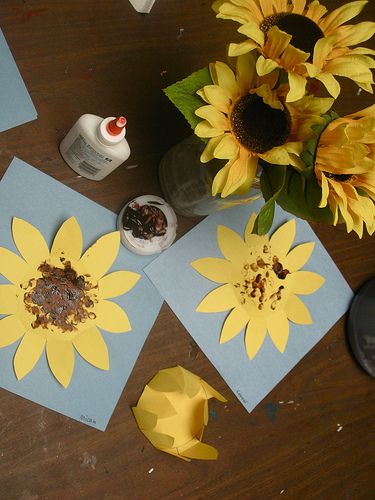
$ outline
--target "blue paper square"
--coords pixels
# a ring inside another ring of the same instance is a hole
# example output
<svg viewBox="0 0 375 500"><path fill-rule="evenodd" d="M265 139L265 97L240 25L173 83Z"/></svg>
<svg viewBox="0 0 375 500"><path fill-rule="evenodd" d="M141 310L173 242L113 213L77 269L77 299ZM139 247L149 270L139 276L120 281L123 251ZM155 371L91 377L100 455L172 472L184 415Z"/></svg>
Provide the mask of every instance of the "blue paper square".
<svg viewBox="0 0 375 500"><path fill-rule="evenodd" d="M325 277L326 281L317 292L302 297L313 318L313 325L297 325L290 322L290 332L285 351L282 355L273 344L268 335L254 359L250 360L245 352L244 331L225 344L219 344L220 333L224 320L228 313L196 313L196 307L205 296L218 285L200 275L191 267L191 262L199 258L210 257L223 258L217 243L217 226L221 224L234 230L243 237L245 226L252 212L258 212L264 202L260 200L250 205L244 205L218 212L208 217L145 268L145 271L180 320L247 410L251 411L302 358L327 332L346 311L352 298L352 291L329 255L309 225L301 219L296 220L296 235L293 245L312 241L316 243L313 254L303 269L315 272ZM277 207L274 222L270 235L280 225L293 217Z"/></svg>
<svg viewBox="0 0 375 500"><path fill-rule="evenodd" d="M0 29L0 122L0 132L30 121L37 118L37 113L11 53L4 36Z"/></svg>
<svg viewBox="0 0 375 500"><path fill-rule="evenodd" d="M75 367L70 385L65 389L56 381L49 369L45 353L30 373L18 382L13 369L13 357L19 342L0 350L0 387L104 431L162 304L162 298L141 269L155 257L135 255L121 246L118 256L110 271L123 269L139 273L142 277L132 290L124 295L111 300L117 302L128 314L132 327L132 332L121 334L111 334L102 332L109 351L110 363L110 371L102 371L92 366L75 353ZM116 229L116 214L106 209L18 159L14 159L0 182L0 246L5 247L18 254L12 238L11 229L12 217L19 217L29 222L39 229L50 246L61 224L74 214L82 229L85 250L101 236ZM1 284L7 282L4 278L0 277Z"/></svg>

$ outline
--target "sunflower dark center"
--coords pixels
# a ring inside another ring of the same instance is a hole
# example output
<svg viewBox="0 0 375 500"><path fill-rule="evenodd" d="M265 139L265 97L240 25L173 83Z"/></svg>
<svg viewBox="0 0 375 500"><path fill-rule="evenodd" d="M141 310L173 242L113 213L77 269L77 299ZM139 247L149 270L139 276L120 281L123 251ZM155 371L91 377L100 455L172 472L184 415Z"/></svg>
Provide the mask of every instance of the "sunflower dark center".
<svg viewBox="0 0 375 500"><path fill-rule="evenodd" d="M242 145L250 151L262 154L274 147L279 146L285 143L290 133L291 127L291 120L289 112L286 107L282 110L273 108L264 103L262 98L255 94L248 94L239 99L234 106L231 115L231 123L233 134L240 143Z"/></svg>
<svg viewBox="0 0 375 500"><path fill-rule="evenodd" d="M344 183L348 181L352 178L352 175L350 174L335 174L328 172L324 172L325 176L332 179L337 180L335 181Z"/></svg>
<svg viewBox="0 0 375 500"><path fill-rule="evenodd" d="M89 310L95 305L89 294L91 286L83 276L78 276L74 269L73 270L69 262L65 262L63 269L52 266L45 261L38 269L42 272L42 277L31 281L24 296L24 302L27 310L35 316L35 322L31 325L34 329L39 327L48 328L50 324L59 327L63 332L75 330L78 323L83 322L88 318L92 319L93 312Z"/></svg>
<svg viewBox="0 0 375 500"><path fill-rule="evenodd" d="M293 46L305 52L310 53L310 59L312 59L313 52L315 44L319 39L324 37L324 34L317 24L309 18L299 14L279 13L265 18L261 24L260 28L266 36L270 28L276 25L281 30L292 36L291 43Z"/></svg>

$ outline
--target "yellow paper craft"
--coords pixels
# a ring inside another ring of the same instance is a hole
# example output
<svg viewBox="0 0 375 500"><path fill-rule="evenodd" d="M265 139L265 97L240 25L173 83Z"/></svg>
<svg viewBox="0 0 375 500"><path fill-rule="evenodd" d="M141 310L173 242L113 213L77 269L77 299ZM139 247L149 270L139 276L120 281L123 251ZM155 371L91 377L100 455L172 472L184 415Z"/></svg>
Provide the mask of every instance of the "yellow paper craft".
<svg viewBox="0 0 375 500"><path fill-rule="evenodd" d="M207 257L192 262L193 268L203 276L222 285L214 289L201 301L196 310L200 312L210 313L231 310L224 322L221 332L220 343L224 343L235 337L246 326L245 345L249 358L253 359L262 345L268 332L276 348L283 354L289 335L289 320L297 324L312 324L312 319L307 308L297 294L305 295L313 293L321 287L325 280L322 276L312 272L300 270L309 259L314 247L314 242L301 244L290 250L295 237L296 225L295 220L291 220L279 227L269 239L268 235L260 236L252 233L256 216L252 214L245 229L245 239L226 226L218 226L217 234L218 244L224 259Z"/></svg>
<svg viewBox="0 0 375 500"><path fill-rule="evenodd" d="M22 258L5 248L0 248L0 273L12 283L0 286L0 313L8 316L0 320L0 347L5 347L22 338L14 357L14 368L17 378L21 379L33 369L45 348L49 366L54 376L65 388L69 385L74 369L74 348L87 362L103 370L109 370L109 358L108 349L98 327L113 333L127 332L132 329L127 315L116 303L106 300L127 293L140 278L139 274L127 271L118 271L105 275L117 257L120 241L119 232L112 232L101 237L82 255L82 233L77 220L73 216L62 224L55 237L50 251L41 233L33 226L22 219L14 218L12 222L12 231L14 242Z"/></svg>
<svg viewBox="0 0 375 500"><path fill-rule="evenodd" d="M177 366L159 371L145 387L136 407L132 408L139 427L142 432L156 448L185 460L196 459L215 460L218 456L217 450L213 447L202 442L204 428L208 422L208 400L213 397L222 402L227 402L225 398L202 379L180 366Z"/></svg>

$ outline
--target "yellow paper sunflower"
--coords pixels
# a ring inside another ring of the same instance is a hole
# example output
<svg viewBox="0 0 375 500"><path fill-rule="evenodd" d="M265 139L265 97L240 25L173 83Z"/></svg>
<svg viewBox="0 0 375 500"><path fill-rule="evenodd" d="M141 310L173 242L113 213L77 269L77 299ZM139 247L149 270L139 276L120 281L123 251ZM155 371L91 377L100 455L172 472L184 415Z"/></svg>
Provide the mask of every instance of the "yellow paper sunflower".
<svg viewBox="0 0 375 500"><path fill-rule="evenodd" d="M330 98L317 98L310 96L289 104L285 102L286 85L272 91L275 78L271 75L260 79L255 72L255 58L251 53L238 57L235 73L227 64L221 62L211 63L209 68L213 84L207 85L197 92L207 104L198 108L194 114L203 119L195 128L195 134L199 137L209 139L201 157L201 162L205 163L215 158L229 160L215 177L212 186L212 195L220 193L223 198L233 193L242 194L249 189L257 172L259 159L278 165L291 165L301 171L305 166L299 155L303 148L302 141L308 138L311 133L310 126L321 122L320 114L326 112L334 101Z"/></svg>
<svg viewBox="0 0 375 500"><path fill-rule="evenodd" d="M242 25L238 31L246 36L247 40L239 44L233 43L229 45L229 55L233 56L242 54L255 50L261 53L257 62L257 71L259 75L267 74L277 68L287 71L290 86L287 101L297 100L304 95L307 77L313 77L321 81L331 95L336 98L340 92L340 85L333 75L350 78L365 90L372 93L373 80L370 68L374 68L374 61L370 56L375 52L364 47L350 48L371 38L375 31L375 22L362 22L355 25L344 24L359 14L368 2L364 0L347 3L327 14L327 9L316 0L308 3L304 0L218 0L213 3L213 8L219 18L234 20Z"/></svg>
<svg viewBox="0 0 375 500"><path fill-rule="evenodd" d="M316 152L315 167L315 172L322 189L321 207L329 206L334 216L334 226L338 221L340 216L344 219L348 232L354 230L361 238L363 234L363 226L365 225L369 234L373 234L375 230L375 104L356 113L331 121L320 136Z"/></svg>
<svg viewBox="0 0 375 500"><path fill-rule="evenodd" d="M193 268L205 277L222 285L209 293L198 305L197 311L208 313L231 310L223 325L220 338L220 344L232 339L246 326L245 339L246 350L250 360L254 358L262 345L268 332L273 343L280 352L284 352L289 334L289 321L299 324L311 324L312 320L308 309L298 296L314 293L325 282L324 278L316 273L300 270L308 260L314 248L314 242L301 244L290 250L295 236L295 220L291 220L279 227L271 237L252 234L255 218L253 213L245 230L245 239L226 226L218 226L218 244L224 259L210 257L196 260L192 264Z"/></svg>
<svg viewBox="0 0 375 500"><path fill-rule="evenodd" d="M109 358L108 349L98 327L113 333L128 332L131 328L128 317L121 307L107 299L118 296L130 290L140 278L138 274L127 271L119 271L105 275L117 257L120 241L119 232L114 232L102 236L82 255L82 233L77 220L73 217L63 223L56 235L50 251L41 233L29 223L19 218L14 218L12 224L13 239L21 257L5 248L0 247L0 272L11 284L0 285L0 313L6 315L0 322L0 347L8 346L22 338L14 357L14 368L17 378L21 379L32 370L45 349L49 366L56 379L65 387L69 385L74 369L74 349L89 363L103 370L109 370Z"/></svg>

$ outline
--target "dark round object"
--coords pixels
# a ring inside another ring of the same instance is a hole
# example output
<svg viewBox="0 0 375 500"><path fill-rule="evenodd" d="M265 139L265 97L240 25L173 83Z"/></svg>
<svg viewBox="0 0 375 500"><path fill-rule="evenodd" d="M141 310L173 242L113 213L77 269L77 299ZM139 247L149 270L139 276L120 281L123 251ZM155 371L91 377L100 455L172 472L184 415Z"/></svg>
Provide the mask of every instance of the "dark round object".
<svg viewBox="0 0 375 500"><path fill-rule="evenodd" d="M359 290L355 296L350 307L347 327L349 342L355 357L365 371L375 378L375 278L370 278Z"/></svg>
<svg viewBox="0 0 375 500"><path fill-rule="evenodd" d="M311 54L309 60L312 59L314 48L316 43L319 39L324 37L324 34L318 25L310 19L304 16L297 14L286 14L278 17L276 24L280 30L292 35L291 45L303 51Z"/></svg>

